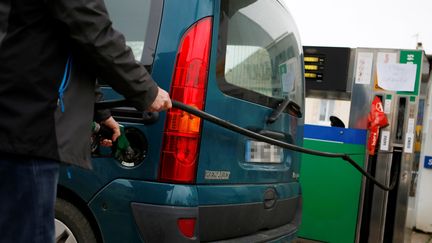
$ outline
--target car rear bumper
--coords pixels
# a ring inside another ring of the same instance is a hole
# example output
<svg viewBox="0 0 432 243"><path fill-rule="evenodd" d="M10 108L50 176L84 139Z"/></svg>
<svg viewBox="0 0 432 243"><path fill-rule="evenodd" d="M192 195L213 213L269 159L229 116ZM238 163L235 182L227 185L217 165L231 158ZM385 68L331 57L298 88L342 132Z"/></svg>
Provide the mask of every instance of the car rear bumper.
<svg viewBox="0 0 432 243"><path fill-rule="evenodd" d="M296 233L300 222L301 212L301 196L277 201L274 207L267 209L264 207L262 202L258 203L235 204L225 205L211 205L192 207L166 206L141 203L132 203L131 205L134 218L142 238L146 242L210 242L214 241L223 242L268 242L273 240L286 239L292 239ZM197 219L195 230L194 237L190 238L185 237L178 229L177 222L181 218L193 218Z"/></svg>
<svg viewBox="0 0 432 243"><path fill-rule="evenodd" d="M104 242L110 243L125 242L182 242L215 241L233 239L249 236L268 231L289 224L295 227L299 226L301 207L301 191L300 184L296 182L265 184L208 185L184 185L124 179L118 179L108 184L87 203L100 227ZM177 218L196 218L196 226L193 233L195 238L190 239L183 236L178 229ZM267 242L280 234L274 235L269 233ZM293 234L289 229L285 234ZM221 227L225 230L215 231ZM278 219L279 215L285 216Z"/></svg>

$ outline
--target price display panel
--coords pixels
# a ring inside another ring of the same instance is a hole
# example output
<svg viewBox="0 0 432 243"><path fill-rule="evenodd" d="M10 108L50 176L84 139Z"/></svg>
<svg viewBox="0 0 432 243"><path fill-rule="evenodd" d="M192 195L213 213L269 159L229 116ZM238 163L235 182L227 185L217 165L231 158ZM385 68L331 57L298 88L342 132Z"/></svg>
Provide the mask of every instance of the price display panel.
<svg viewBox="0 0 432 243"><path fill-rule="evenodd" d="M304 63L306 86L306 90L319 90L326 91L347 92L348 73L350 53L351 49L350 48L330 47L324 47L304 46Z"/></svg>

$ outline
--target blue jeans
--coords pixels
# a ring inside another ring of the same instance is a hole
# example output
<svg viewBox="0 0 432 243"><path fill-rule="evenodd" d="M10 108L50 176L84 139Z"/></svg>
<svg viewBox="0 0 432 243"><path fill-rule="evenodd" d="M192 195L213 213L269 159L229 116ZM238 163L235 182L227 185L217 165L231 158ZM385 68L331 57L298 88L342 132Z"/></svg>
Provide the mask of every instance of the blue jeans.
<svg viewBox="0 0 432 243"><path fill-rule="evenodd" d="M0 243L47 243L54 242L54 209L59 169L59 163L55 161L51 160L0 154Z"/></svg>

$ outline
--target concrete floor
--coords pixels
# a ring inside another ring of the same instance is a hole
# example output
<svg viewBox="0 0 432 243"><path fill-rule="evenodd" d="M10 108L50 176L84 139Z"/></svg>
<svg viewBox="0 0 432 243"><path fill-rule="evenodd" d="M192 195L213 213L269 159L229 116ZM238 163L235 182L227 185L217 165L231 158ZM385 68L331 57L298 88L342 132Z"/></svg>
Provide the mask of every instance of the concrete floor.
<svg viewBox="0 0 432 243"><path fill-rule="evenodd" d="M413 231L411 235L411 243L432 243L432 234L426 234L418 232Z"/></svg>
<svg viewBox="0 0 432 243"><path fill-rule="evenodd" d="M407 243L432 243L432 234L429 234L413 231L411 233L411 242L404 242ZM303 239L297 239L292 243L319 243L321 242L308 240Z"/></svg>

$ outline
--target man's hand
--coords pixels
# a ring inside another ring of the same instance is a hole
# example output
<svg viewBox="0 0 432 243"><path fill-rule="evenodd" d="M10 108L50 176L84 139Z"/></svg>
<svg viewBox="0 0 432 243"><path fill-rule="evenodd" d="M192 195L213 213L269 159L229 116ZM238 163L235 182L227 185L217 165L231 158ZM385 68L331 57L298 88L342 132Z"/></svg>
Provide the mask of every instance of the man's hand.
<svg viewBox="0 0 432 243"><path fill-rule="evenodd" d="M107 139L104 139L101 143L102 146L110 147L112 146L112 142L116 140L121 134L119 125L114 119L111 115L110 117L100 123L111 129L112 129L113 133L111 140Z"/></svg>
<svg viewBox="0 0 432 243"><path fill-rule="evenodd" d="M173 106L172 105L171 100L168 93L164 90L158 87L158 93L155 100L154 101L148 109L148 111L153 112L157 112L169 109Z"/></svg>

